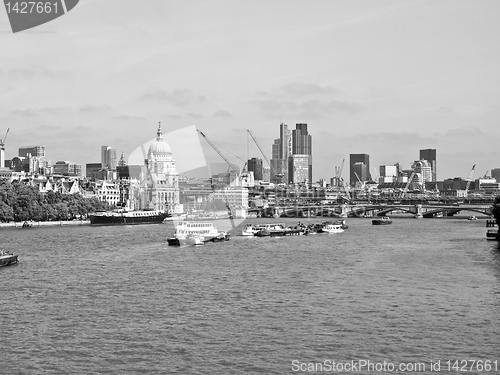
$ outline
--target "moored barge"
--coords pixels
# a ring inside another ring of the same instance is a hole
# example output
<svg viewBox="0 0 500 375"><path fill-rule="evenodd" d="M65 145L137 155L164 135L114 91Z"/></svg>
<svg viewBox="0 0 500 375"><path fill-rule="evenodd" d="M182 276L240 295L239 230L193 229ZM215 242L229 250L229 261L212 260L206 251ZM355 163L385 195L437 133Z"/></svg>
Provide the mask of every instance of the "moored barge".
<svg viewBox="0 0 500 375"><path fill-rule="evenodd" d="M133 211L118 210L114 211L109 211L99 212L90 215L90 225L125 225L148 224L161 224L170 214L166 212L158 211Z"/></svg>

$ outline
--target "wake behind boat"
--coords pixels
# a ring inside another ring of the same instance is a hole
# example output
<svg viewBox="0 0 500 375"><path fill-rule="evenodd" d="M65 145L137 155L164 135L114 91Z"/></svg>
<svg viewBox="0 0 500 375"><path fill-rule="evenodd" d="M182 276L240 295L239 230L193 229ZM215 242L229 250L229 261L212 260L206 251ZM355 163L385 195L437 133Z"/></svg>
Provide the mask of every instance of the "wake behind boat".
<svg viewBox="0 0 500 375"><path fill-rule="evenodd" d="M163 222L170 214L166 212L158 211L136 211L117 210L113 211L108 211L98 212L90 215L90 225L122 225L145 224L158 224Z"/></svg>

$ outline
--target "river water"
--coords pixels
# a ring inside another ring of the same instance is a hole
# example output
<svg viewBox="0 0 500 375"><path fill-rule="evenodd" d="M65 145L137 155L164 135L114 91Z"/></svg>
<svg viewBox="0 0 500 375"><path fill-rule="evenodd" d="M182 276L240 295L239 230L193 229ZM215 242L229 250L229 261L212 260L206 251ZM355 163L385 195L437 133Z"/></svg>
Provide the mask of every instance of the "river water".
<svg viewBox="0 0 500 375"><path fill-rule="evenodd" d="M385 361L396 365L421 363L427 366L411 373L432 373L430 365L439 363L441 373L466 373L445 369L446 361L499 361L500 333L500 251L497 242L485 240L485 220L469 221L463 218L417 219L396 217L392 225L372 227L370 219L356 218L347 220L349 227L344 233L280 238L249 238L233 236L230 241L183 248L169 247L165 239L172 228L168 225L105 227L81 226L0 230L1 248L20 253L20 264L0 269L1 293L0 374L272 374L319 373L335 360L336 364L364 360L375 365ZM387 373L353 367L352 373ZM468 373L487 373L474 367ZM258 219L249 222L268 222L274 219ZM500 373L500 369L493 367L489 373ZM297 223L297 219L276 220Z"/></svg>

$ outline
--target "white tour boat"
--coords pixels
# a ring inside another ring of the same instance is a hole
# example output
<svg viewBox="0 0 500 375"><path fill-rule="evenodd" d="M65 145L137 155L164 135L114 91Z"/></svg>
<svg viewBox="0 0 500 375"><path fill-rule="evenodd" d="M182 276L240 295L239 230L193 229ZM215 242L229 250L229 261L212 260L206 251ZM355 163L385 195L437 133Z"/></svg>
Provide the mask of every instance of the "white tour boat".
<svg viewBox="0 0 500 375"><path fill-rule="evenodd" d="M169 245L198 245L210 240L221 238L221 236L229 237L225 232L220 232L214 227L213 223L208 222L188 221L182 221L177 224L175 233L173 237L167 239Z"/></svg>
<svg viewBox="0 0 500 375"><path fill-rule="evenodd" d="M318 231L321 233L340 233L344 232L344 225L340 223L327 223Z"/></svg>

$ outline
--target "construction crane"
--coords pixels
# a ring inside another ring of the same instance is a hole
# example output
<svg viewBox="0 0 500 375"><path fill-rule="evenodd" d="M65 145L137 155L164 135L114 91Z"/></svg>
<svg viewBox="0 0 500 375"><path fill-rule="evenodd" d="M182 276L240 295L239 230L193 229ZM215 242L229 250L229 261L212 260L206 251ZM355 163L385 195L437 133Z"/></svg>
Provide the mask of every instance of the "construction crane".
<svg viewBox="0 0 500 375"><path fill-rule="evenodd" d="M373 166L374 173L374 177L377 179L374 181L378 181L379 179L379 175L376 168L374 167ZM372 179L373 181L373 178Z"/></svg>
<svg viewBox="0 0 500 375"><path fill-rule="evenodd" d="M0 139L0 146L3 150L5 143L5 141L9 132L10 128L8 128L4 137L2 141L2 139Z"/></svg>
<svg viewBox="0 0 500 375"><path fill-rule="evenodd" d="M341 177L344 165L345 159L343 159L340 167L335 166L335 180L336 186L341 186Z"/></svg>
<svg viewBox="0 0 500 375"><path fill-rule="evenodd" d="M197 130L209 144L229 166L228 174L231 174L231 172L235 173L237 178L237 184L239 184L240 174L240 173L237 167L229 161L215 145L203 132L198 129ZM244 159L238 158L242 161ZM245 169L246 167L246 162L244 168Z"/></svg>
<svg viewBox="0 0 500 375"><path fill-rule="evenodd" d="M408 190L409 186L411 183L416 173L417 172L413 171L408 179L408 180L405 186L401 195L401 198L405 198Z"/></svg>
<svg viewBox="0 0 500 375"><path fill-rule="evenodd" d="M253 134L248 128L247 131L250 136L251 136L254 142L258 148L262 155L265 160L269 166L270 170L270 171L274 171L272 166L269 160L265 154L260 144L257 140L255 136ZM276 173L274 174L278 181L279 182L281 182L281 178L285 175Z"/></svg>
<svg viewBox="0 0 500 375"><path fill-rule="evenodd" d="M468 193L469 189L471 183L475 168L476 165L474 164L471 170L467 179L467 183L465 191L465 197L468 197Z"/></svg>
<svg viewBox="0 0 500 375"><path fill-rule="evenodd" d="M354 173L355 175L358 180L358 181L360 185L360 189L365 189L365 183L361 181L361 180L359 176L355 171Z"/></svg>
<svg viewBox="0 0 500 375"><path fill-rule="evenodd" d="M269 166L270 168L271 166L270 162L269 160L262 149L262 148L257 140L253 134L248 128L247 131L249 135L250 135L260 151L265 160Z"/></svg>
<svg viewBox="0 0 500 375"><path fill-rule="evenodd" d="M348 189L348 187L345 181L342 180L342 186L347 197L349 203L352 199Z"/></svg>
<svg viewBox="0 0 500 375"><path fill-rule="evenodd" d="M4 145L5 147L5 141L7 137L8 133L10 129L8 128L4 138L2 139L4 140L0 139L0 168L2 168L4 167L5 159L5 150Z"/></svg>

